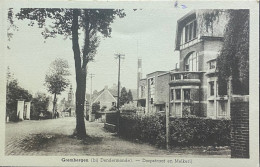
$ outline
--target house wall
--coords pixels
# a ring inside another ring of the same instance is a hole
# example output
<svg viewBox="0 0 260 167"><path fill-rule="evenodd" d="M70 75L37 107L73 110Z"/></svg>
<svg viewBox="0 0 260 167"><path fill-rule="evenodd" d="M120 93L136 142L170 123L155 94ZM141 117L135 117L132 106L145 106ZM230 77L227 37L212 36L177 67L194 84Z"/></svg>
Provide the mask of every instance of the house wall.
<svg viewBox="0 0 260 167"><path fill-rule="evenodd" d="M185 71L184 59L185 59L188 54L195 51L195 52L199 53L199 63L198 65L199 69L197 70L202 71L204 70L201 68L203 64L202 65L203 59L203 58L200 54L201 51L203 51L203 43L202 41L200 42L195 44L182 50L180 50L180 67L179 71Z"/></svg>
<svg viewBox="0 0 260 167"><path fill-rule="evenodd" d="M158 102L162 101L167 102L169 98L169 77L170 77L169 73L166 74L158 76L157 81L158 81L157 86L157 90L156 88L157 94L157 101L154 102Z"/></svg>
<svg viewBox="0 0 260 167"><path fill-rule="evenodd" d="M116 99L110 94L108 90L104 90L104 92L94 101L97 102L98 102L99 100L101 109L103 106L107 106L107 110L108 109L112 107L112 103L113 101L116 105Z"/></svg>
<svg viewBox="0 0 260 167"><path fill-rule="evenodd" d="M219 17L208 27L205 26L206 24L204 19L202 15L206 10L197 10L196 13L196 19L194 16L194 12L190 13L190 17L186 15L178 21L178 28L176 36L176 49L180 51L180 67L179 72L185 71L185 64L184 62L186 58L190 53L195 52L198 54L198 71L203 72L200 78L201 82L198 89L190 89L191 100L195 101L196 107L193 109L197 111L197 115L204 117L217 118L229 118L230 102L227 98L223 100L218 96L217 91L217 79L215 73L215 69L211 69L212 75L208 75L209 71L209 61L217 58L222 47L223 43L223 37L225 25L227 24L228 20L226 17L226 13L220 13ZM183 44L182 46L177 46L182 43L179 41L183 38L179 36L184 35L183 31L186 24L190 22L195 19L197 20L197 37L190 41ZM178 116L179 109L183 110L184 108L182 102L180 102L180 105L172 101L171 109L170 110L172 114ZM209 83L210 81L214 81L214 97L210 96ZM219 115L223 109L227 109L227 115ZM180 88L183 89L185 85L179 85ZM171 86L172 90L177 86Z"/></svg>
<svg viewBox="0 0 260 167"><path fill-rule="evenodd" d="M161 95L164 93L168 93L166 92L168 91L164 92L166 90L161 88L162 86L167 87L167 86L169 82L165 81L163 83L159 83L165 78L157 79L159 78L158 75L165 73L167 72L165 71L156 71L156 72L148 74L147 73L146 80L146 99L146 109L145 113L148 114L152 114L156 113L158 109L154 104L156 102L160 99L164 97L162 96L168 96L166 95ZM151 104L151 95L149 91L149 89L151 86L149 80L152 78L154 78L154 89L153 100L153 104Z"/></svg>
<svg viewBox="0 0 260 167"><path fill-rule="evenodd" d="M215 21L214 20L212 27L210 24L208 27L204 25L206 25L206 21L203 17L202 14L207 10L198 10L196 14L197 15L197 19L199 31L198 31L201 36L207 36L222 37L224 32L225 25L226 25L228 21L227 17L227 13L222 12L222 13L219 14Z"/></svg>

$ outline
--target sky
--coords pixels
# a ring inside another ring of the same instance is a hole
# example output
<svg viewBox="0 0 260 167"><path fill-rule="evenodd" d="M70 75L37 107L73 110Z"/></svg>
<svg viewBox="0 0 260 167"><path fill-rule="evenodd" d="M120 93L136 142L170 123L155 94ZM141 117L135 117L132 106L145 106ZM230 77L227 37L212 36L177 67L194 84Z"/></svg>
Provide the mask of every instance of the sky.
<svg viewBox="0 0 260 167"><path fill-rule="evenodd" d="M142 58L142 67L143 79L149 73L156 71L168 71L175 68L175 64L178 63L179 53L175 50L175 37L177 20L190 11L187 9L177 9L173 8L165 9L144 9L135 11L129 9L125 9L126 17L119 19L118 17L111 26L112 30L111 38L102 38L94 61L88 64L88 74L93 73L94 75L92 82L92 90L102 90L107 84L108 88L117 83L118 71L118 60L114 58L116 53L120 53L125 55L125 59L122 60L121 67L121 85L129 89L137 89L137 62L138 58ZM28 21L21 21L15 20L19 30L15 32L13 38L8 42L8 46L12 49L7 50L6 62L14 76L22 87L28 90L33 94L37 92L47 92L44 82L45 75L52 61L58 58L62 58L68 61L72 75L69 78L74 90L76 89L75 71L71 39L64 40L62 36L57 36L57 38L50 38L45 41L41 35L42 28L28 26ZM90 93L90 77L88 75L87 84L87 93ZM61 95L66 96L68 89Z"/></svg>

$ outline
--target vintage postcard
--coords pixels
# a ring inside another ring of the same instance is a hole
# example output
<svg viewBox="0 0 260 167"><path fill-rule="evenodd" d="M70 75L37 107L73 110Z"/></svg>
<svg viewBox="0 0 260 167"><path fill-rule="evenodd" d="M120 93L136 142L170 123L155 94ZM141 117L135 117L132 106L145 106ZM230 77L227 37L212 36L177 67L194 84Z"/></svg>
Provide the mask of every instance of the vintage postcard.
<svg viewBox="0 0 260 167"><path fill-rule="evenodd" d="M185 1L179 0L161 1L84 1L62 0L58 1L6 0L0 2L1 8L1 89L0 160L0 166L166 166L173 167L246 166L259 167L259 14L259 1Z"/></svg>

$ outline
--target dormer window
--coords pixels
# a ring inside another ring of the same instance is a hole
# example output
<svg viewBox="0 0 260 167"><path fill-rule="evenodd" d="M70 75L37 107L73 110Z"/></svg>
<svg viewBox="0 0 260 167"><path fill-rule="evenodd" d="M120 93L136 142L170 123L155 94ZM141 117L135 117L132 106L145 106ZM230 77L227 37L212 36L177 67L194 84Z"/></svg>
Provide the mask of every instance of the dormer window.
<svg viewBox="0 0 260 167"><path fill-rule="evenodd" d="M195 20L189 23L183 28L182 39L182 43L186 43L190 41L191 41L197 37L197 21Z"/></svg>

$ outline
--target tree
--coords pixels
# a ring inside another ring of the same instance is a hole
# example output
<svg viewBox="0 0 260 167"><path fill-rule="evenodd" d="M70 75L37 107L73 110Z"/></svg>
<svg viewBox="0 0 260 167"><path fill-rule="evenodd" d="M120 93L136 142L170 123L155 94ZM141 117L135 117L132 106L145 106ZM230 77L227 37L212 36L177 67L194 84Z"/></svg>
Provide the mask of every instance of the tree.
<svg viewBox="0 0 260 167"><path fill-rule="evenodd" d="M127 95L128 97L127 103L133 102L133 96L131 91L130 88Z"/></svg>
<svg viewBox="0 0 260 167"><path fill-rule="evenodd" d="M57 59L51 63L49 70L46 75L45 77L45 81L44 85L46 86L48 91L52 94L54 94L53 107L53 118L55 114L55 112L57 98L56 96L60 94L66 89L69 84L69 80L65 78L67 77L66 76L70 75L69 70L68 62L65 60L61 59Z"/></svg>
<svg viewBox="0 0 260 167"><path fill-rule="evenodd" d="M41 93L39 92L34 96L36 97L33 97L31 104L31 112L30 116L32 120L33 119L38 120L39 119L39 115L40 115L42 111L44 115L47 112L50 100L50 99L45 93Z"/></svg>
<svg viewBox="0 0 260 167"><path fill-rule="evenodd" d="M103 35L103 37L110 37L112 29L111 24L117 15L122 19L126 14L120 9L75 9L51 8L22 8L19 13L15 14L17 18L22 20L27 19L31 20L30 26L33 26L35 21L40 28L44 28L44 31L42 33L45 39L49 37L56 37L56 35L63 35L67 38L72 38L72 47L74 54L76 77L77 88L76 89L76 129L75 134L80 138L86 138L86 132L84 118L84 107L86 87L87 64L93 60L100 42L99 35ZM84 40L82 48L80 50L79 41L79 30L82 30L84 34ZM52 21L52 26L47 26L46 23L50 23L46 21L47 18ZM12 18L9 13L8 14L8 18ZM12 13L11 8L8 12Z"/></svg>
<svg viewBox="0 0 260 167"><path fill-rule="evenodd" d="M121 93L119 101L120 102L120 106L121 106L128 102L128 94L125 87L124 86L121 90Z"/></svg>
<svg viewBox="0 0 260 167"><path fill-rule="evenodd" d="M10 121L16 121L18 120L17 113L17 101L18 99L22 99L26 101L31 101L32 97L32 96L29 92L29 91L19 86L17 79L12 78L8 78L7 92L6 101L6 114L9 118ZM10 76L9 74L8 76Z"/></svg>
<svg viewBox="0 0 260 167"><path fill-rule="evenodd" d="M92 114L96 114L99 110L100 112L100 102L96 102L92 104Z"/></svg>
<svg viewBox="0 0 260 167"><path fill-rule="evenodd" d="M215 21L221 13L225 12L227 14L228 22L225 28L224 35L224 39L223 46L217 59L217 71L219 91L219 95L225 95L227 90L227 82L231 79L233 94L249 94L249 9L241 9L239 10L225 10L220 12L220 10L210 10L204 14L204 19L206 19L208 23Z"/></svg>

